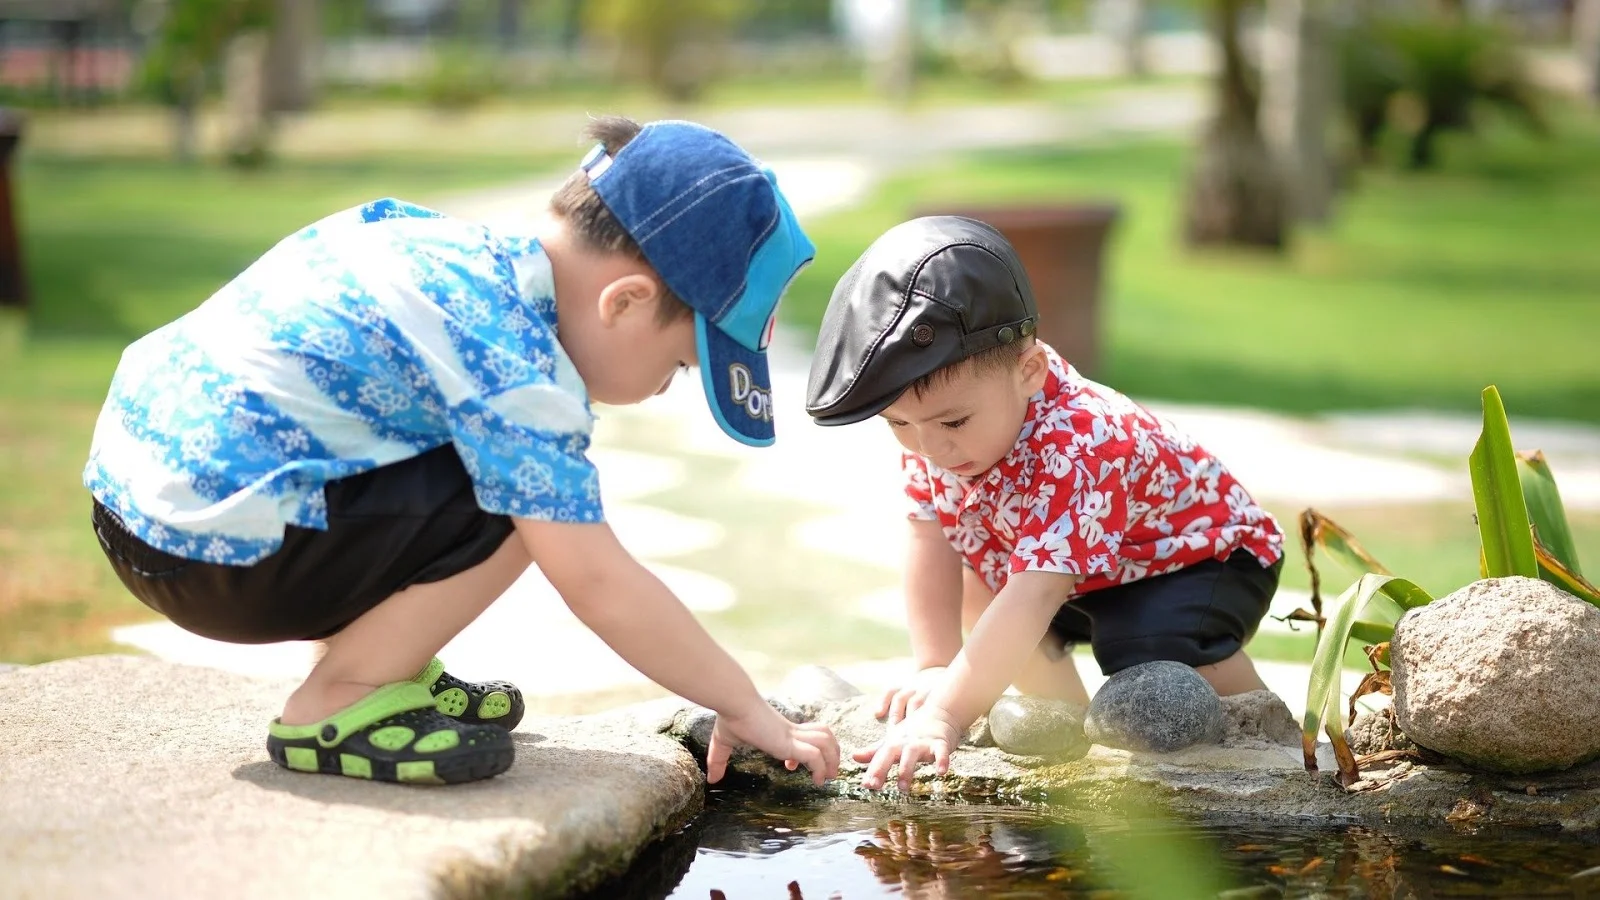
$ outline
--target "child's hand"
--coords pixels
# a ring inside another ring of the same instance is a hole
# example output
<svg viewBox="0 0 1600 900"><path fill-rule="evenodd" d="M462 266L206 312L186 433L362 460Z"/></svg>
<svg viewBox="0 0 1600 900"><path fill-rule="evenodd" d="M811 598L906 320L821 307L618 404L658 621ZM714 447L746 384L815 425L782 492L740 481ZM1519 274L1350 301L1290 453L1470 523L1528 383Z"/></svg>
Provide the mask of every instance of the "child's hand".
<svg viewBox="0 0 1600 900"><path fill-rule="evenodd" d="M927 762L933 762L937 773L942 776L948 772L950 753L959 744L961 733L934 708L926 707L892 727L880 745L854 753L855 761L870 764L863 778L863 785L872 790L881 789L886 783L890 768L899 763L898 779L901 790L909 792L917 767Z"/></svg>
<svg viewBox="0 0 1600 900"><path fill-rule="evenodd" d="M732 751L739 744L747 744L785 762L785 767L792 771L804 764L811 772L814 783L819 786L837 776L840 754L838 743L830 728L816 723L796 724L790 722L764 702L748 717L738 717L719 713L708 747L707 758L707 783L717 783L723 776Z"/></svg>
<svg viewBox="0 0 1600 900"><path fill-rule="evenodd" d="M893 725L901 721L917 710L926 702L929 695L941 680L946 670L944 666L932 666L919 671L904 686L887 689L875 717L883 718L887 715L888 724Z"/></svg>

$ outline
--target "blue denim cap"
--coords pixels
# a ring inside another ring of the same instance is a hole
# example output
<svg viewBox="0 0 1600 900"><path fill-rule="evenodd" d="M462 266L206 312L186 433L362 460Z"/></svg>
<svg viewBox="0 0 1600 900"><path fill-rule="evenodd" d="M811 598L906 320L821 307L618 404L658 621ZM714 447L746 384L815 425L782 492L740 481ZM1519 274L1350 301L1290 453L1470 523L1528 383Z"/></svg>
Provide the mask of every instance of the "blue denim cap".
<svg viewBox="0 0 1600 900"><path fill-rule="evenodd" d="M801 228L771 172L725 136L704 126L678 121L651 122L613 157L597 145L581 163L591 185L669 288L695 311L699 360L705 390L712 413L725 432L746 445L765 446L774 442L771 382L766 356L779 301L792 280L813 258L816 250Z"/></svg>

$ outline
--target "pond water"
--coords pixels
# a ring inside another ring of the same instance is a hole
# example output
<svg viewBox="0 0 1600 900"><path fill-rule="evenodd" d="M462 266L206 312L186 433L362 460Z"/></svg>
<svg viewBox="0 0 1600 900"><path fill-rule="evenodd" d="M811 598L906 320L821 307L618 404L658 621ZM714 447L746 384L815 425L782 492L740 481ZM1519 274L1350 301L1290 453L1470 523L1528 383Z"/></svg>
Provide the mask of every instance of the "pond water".
<svg viewBox="0 0 1600 900"><path fill-rule="evenodd" d="M1600 897L1600 839L1537 833L1382 832L1369 828L1168 821L1144 818L1130 826L1127 812L939 802L896 804L840 799L786 798L712 789L705 810L688 828L647 850L628 874L594 890L591 897L621 900L669 898L811 900L874 898L1092 898L1096 900L1312 897L1321 898Z"/></svg>

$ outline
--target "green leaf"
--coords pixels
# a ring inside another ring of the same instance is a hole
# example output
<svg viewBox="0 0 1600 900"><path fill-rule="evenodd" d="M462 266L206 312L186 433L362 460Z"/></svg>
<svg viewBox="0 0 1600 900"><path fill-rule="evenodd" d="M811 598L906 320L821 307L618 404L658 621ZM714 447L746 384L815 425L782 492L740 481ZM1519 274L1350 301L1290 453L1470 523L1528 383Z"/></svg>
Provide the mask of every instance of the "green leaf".
<svg viewBox="0 0 1600 900"><path fill-rule="evenodd" d="M1316 552L1319 547L1331 558L1356 577L1370 571L1388 575L1388 570L1365 550L1348 530L1313 508L1305 508L1299 515L1299 528L1303 554L1310 581L1312 607L1319 636L1327 624L1322 609L1322 578L1316 562Z"/></svg>
<svg viewBox="0 0 1600 900"><path fill-rule="evenodd" d="M1353 625L1350 634L1351 638L1364 644L1380 644L1392 639L1394 630L1393 621L1386 624L1371 621L1358 619ZM1366 612L1370 615L1375 611L1370 607ZM1397 607L1387 607L1385 611L1392 609L1399 611Z"/></svg>
<svg viewBox="0 0 1600 900"><path fill-rule="evenodd" d="M1342 745L1343 712L1340 706L1340 678L1346 646L1360 623L1382 618L1393 623L1407 610L1425 605L1433 599L1427 592L1410 581L1389 575L1367 574L1336 599L1334 611L1315 651L1310 676L1302 738L1307 771L1316 771L1315 750L1318 729L1325 724L1331 739L1337 735L1336 745ZM1353 781L1352 773L1341 772L1342 779ZM1347 751L1340 754L1341 760L1349 755Z"/></svg>
<svg viewBox="0 0 1600 900"><path fill-rule="evenodd" d="M1539 577L1527 507L1524 500L1504 407L1497 389L1491 385L1483 391L1483 430L1469 458L1469 468L1487 576L1496 578L1517 575L1533 578Z"/></svg>
<svg viewBox="0 0 1600 900"><path fill-rule="evenodd" d="M1563 562L1555 557L1537 538L1535 544L1535 551L1542 579L1574 596L1600 607L1600 590L1577 573L1567 568Z"/></svg>
<svg viewBox="0 0 1600 900"><path fill-rule="evenodd" d="M1516 453L1517 470L1526 507L1536 538L1565 569L1576 575L1581 575L1575 544L1556 482L1541 450Z"/></svg>

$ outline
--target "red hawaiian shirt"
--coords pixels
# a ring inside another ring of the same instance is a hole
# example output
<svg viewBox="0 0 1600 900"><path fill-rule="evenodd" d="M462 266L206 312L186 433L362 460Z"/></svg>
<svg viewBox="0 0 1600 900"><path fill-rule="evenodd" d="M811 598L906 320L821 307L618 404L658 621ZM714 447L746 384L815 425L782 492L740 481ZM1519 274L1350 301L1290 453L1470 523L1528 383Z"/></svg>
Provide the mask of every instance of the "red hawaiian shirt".
<svg viewBox="0 0 1600 900"><path fill-rule="evenodd" d="M996 593L1016 571L1048 571L1085 576L1075 595L1174 571L1210 559L1225 559L1236 549L1245 549L1266 566L1283 556L1283 534L1274 518L1262 509L1217 460L1176 427L1116 391L1085 378L1046 346L1050 370L1043 390L1030 402L1028 417L1009 456L987 472L970 479L945 471L917 454L905 453L906 493L916 505L910 517L939 521L947 538Z"/></svg>

